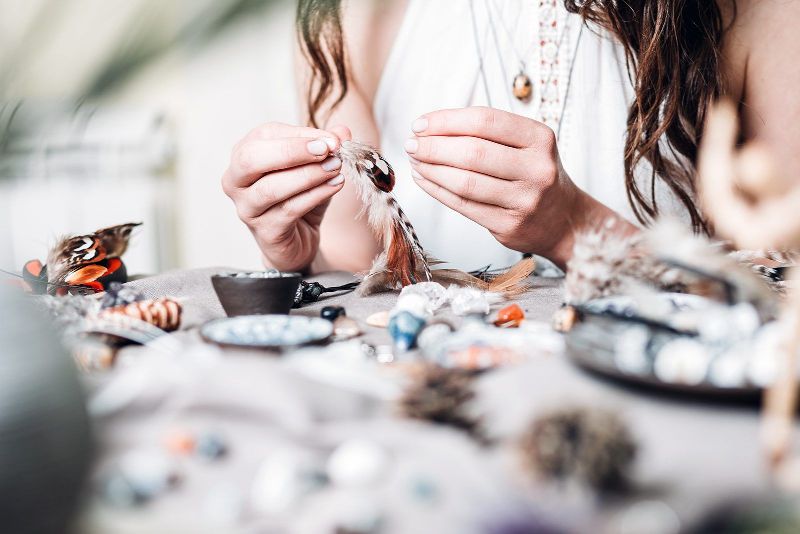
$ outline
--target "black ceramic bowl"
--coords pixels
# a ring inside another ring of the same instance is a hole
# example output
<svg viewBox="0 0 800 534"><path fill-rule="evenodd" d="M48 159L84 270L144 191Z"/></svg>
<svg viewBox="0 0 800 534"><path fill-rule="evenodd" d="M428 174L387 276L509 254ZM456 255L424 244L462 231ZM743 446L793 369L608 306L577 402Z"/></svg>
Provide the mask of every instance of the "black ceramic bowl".
<svg viewBox="0 0 800 534"><path fill-rule="evenodd" d="M280 272L279 276L267 277L257 276L263 273L228 273L212 276L212 284L222 306L229 317L244 315L279 314L288 314L292 307L296 293L301 281L301 275L297 273L286 273Z"/></svg>

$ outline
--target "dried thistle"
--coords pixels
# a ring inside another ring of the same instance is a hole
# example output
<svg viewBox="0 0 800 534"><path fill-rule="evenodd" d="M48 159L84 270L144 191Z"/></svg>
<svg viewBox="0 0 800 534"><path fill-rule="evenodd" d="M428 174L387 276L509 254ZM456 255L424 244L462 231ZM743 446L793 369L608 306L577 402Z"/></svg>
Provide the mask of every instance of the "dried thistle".
<svg viewBox="0 0 800 534"><path fill-rule="evenodd" d="M486 442L481 420L468 413L467 405L475 396L472 385L476 373L461 369L451 369L432 364L426 364L414 372L413 381L399 401L400 412L406 417L454 427L465 432L482 443Z"/></svg>
<svg viewBox="0 0 800 534"><path fill-rule="evenodd" d="M529 467L538 475L549 479L578 481L598 490L612 490L622 488L628 480L630 471L637 452L637 447L627 426L617 414L605 410L586 408L568 408L554 411L535 420L523 437L520 444L522 454Z"/></svg>

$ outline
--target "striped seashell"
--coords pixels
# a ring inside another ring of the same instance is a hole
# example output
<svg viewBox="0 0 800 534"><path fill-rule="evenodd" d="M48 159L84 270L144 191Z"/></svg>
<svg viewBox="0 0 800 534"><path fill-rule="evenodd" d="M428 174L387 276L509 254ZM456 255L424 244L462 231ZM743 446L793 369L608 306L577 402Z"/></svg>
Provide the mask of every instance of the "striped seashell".
<svg viewBox="0 0 800 534"><path fill-rule="evenodd" d="M144 321L165 331L170 332L178 329L181 321L182 307L177 301L169 298L163 298L159 299L138 301L125 305L109 308L100 313L98 317L107 318L111 318L114 316L124 316Z"/></svg>

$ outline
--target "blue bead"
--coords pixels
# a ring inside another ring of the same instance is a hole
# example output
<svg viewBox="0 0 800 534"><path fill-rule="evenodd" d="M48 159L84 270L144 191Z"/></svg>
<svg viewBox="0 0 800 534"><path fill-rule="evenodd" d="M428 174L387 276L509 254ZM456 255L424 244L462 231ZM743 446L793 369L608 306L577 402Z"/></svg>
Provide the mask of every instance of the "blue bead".
<svg viewBox="0 0 800 534"><path fill-rule="evenodd" d="M341 316L346 316L346 311L344 307L340 306L326 306L321 309L320 315L322 319L326 319L330 321L334 321L336 319Z"/></svg>
<svg viewBox="0 0 800 534"><path fill-rule="evenodd" d="M227 445L217 434L207 433L200 436L197 440L195 447L197 454L206 459L215 460L224 456L227 452Z"/></svg>
<svg viewBox="0 0 800 534"><path fill-rule="evenodd" d="M403 351L408 350L414 347L416 343L417 337L425 324L425 319L419 317L407 311L401 311L390 318L388 326L389 333L398 349Z"/></svg>

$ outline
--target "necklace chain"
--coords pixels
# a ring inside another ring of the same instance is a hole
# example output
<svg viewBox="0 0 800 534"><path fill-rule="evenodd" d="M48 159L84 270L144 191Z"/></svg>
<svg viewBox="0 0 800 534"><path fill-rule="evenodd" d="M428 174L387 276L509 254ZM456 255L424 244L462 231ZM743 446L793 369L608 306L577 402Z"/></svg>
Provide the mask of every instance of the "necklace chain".
<svg viewBox="0 0 800 534"><path fill-rule="evenodd" d="M566 85L562 102L560 96L554 100L553 105L545 106L547 96L546 91L552 91L553 78L559 65L559 59L562 45L568 32L568 24L566 21L563 28L555 41L555 51L550 55L554 58L545 79L540 77L541 83L539 90L539 114L542 121L554 128L559 139L571 85L575 61L583 32L585 26L580 27L569 66ZM475 44L478 55L480 73L489 107L493 107L484 62L484 55L481 49L476 15L474 5L474 0L470 0L470 6ZM485 6L494 40L502 75L504 79L508 77L502 56L490 7L488 2ZM528 75L524 73L525 64L523 58L519 55L512 36L507 27L494 0L490 0L497 12L504 30L515 54L520 62L521 74ZM533 42L529 50L538 42L540 46L540 52L541 64L544 64L544 41L542 37L546 25L557 26L555 21L545 21L540 18L540 33L539 38ZM539 6L540 10L545 7L555 10L555 1L550 5L546 5L550 0L539 0ZM551 110L552 116L543 116L548 110L543 108L556 108ZM509 99L509 107L513 112L513 104L508 91ZM556 92L560 89L555 87Z"/></svg>

